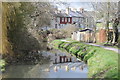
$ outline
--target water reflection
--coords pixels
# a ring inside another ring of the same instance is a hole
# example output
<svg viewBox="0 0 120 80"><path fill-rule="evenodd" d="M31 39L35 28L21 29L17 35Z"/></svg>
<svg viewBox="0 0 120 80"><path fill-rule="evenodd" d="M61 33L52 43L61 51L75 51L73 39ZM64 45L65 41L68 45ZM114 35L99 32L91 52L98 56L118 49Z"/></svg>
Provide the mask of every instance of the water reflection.
<svg viewBox="0 0 120 80"><path fill-rule="evenodd" d="M87 78L87 71L88 73L87 67L84 62L78 62L76 58L75 57L70 55L71 54L64 52L66 53L56 50L52 51L52 52L50 51L41 51L38 53L43 52L41 54L43 55L41 56L45 56L45 59L44 57L42 59L38 64L34 65L12 65L8 67L6 73L3 74L3 77L8 78ZM60 60L60 56L64 56L65 57L62 57L66 59L61 59L61 62ZM67 63L67 58L69 58L69 59ZM56 53L58 55L53 54ZM56 59L56 64L55 62ZM53 51L54 53L52 53ZM71 57L71 61L70 59Z"/></svg>
<svg viewBox="0 0 120 80"><path fill-rule="evenodd" d="M66 71L66 72L70 71L74 71L78 68L80 71L84 71L82 70L88 66L85 66L83 62L80 63L72 63L60 64L58 66L58 64L54 66L53 65L54 71L55 72L56 72L62 69ZM82 64L81 65L81 63L82 63Z"/></svg>

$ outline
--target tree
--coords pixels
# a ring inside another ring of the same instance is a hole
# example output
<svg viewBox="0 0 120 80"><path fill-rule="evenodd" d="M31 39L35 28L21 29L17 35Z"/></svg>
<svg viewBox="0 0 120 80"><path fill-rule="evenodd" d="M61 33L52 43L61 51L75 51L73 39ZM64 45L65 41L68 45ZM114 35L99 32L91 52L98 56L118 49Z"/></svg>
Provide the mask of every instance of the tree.
<svg viewBox="0 0 120 80"><path fill-rule="evenodd" d="M118 26L120 22L120 0L118 3L118 13L116 14L118 14L114 20L113 21L113 27L112 25L113 29L113 39L112 43L114 44L118 42L119 33L118 32Z"/></svg>
<svg viewBox="0 0 120 80"><path fill-rule="evenodd" d="M36 29L36 27L41 27L45 25L49 25L50 21L50 17L48 16L51 16L50 13L51 8L49 3L32 3L28 2L30 3L24 2L16 2L12 3L10 2L6 2L2 4L3 11L1 12L3 12L2 21L4 21L2 25L2 36L3 40L2 38L3 44L2 42L3 53L10 53L8 54L15 53L17 55L19 53L26 53L32 50L39 50L41 47L38 39L36 35L38 33L34 33ZM37 24L37 26L35 26L34 27L33 22L34 20L34 24ZM32 27L33 31L31 33L31 29Z"/></svg>
<svg viewBox="0 0 120 80"><path fill-rule="evenodd" d="M109 34L109 23L111 23L111 21L114 19L115 20L115 17L116 17L116 13L117 13L118 9L117 7L118 5L117 5L117 2L97 2L97 3L92 3L93 6L96 12L96 18L95 21L100 20L100 19L104 21L102 21L102 24L104 24L106 30L107 30L107 40L108 40L108 42L112 42L113 41L114 42L114 40L111 38L112 35ZM118 21L116 20L116 21ZM114 21L115 22L115 21ZM114 24L114 23L113 23ZM115 26L115 25L114 25ZM116 31L115 31L116 32Z"/></svg>

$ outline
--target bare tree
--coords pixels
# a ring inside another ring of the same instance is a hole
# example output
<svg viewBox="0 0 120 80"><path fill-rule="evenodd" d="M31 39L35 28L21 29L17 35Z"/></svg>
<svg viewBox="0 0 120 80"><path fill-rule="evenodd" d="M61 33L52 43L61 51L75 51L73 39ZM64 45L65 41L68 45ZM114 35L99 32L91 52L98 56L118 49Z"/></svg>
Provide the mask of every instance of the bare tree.
<svg viewBox="0 0 120 80"><path fill-rule="evenodd" d="M113 39L112 43L114 44L118 42L118 37L119 35L118 30L118 26L120 22L120 0L118 3L118 12L116 17L113 21L113 27L112 25L113 29Z"/></svg>
<svg viewBox="0 0 120 80"><path fill-rule="evenodd" d="M96 3L92 3L93 7L95 10L96 18L95 16L95 21L102 19L103 20L102 23L104 24L105 28L107 31L107 39L109 43L109 41L112 42L112 40L114 44L115 40L113 38L113 40L109 37L112 35L109 35L109 25L110 27L109 23L111 23L111 22L114 18L113 25L113 31L115 31L114 27L115 29L115 24L114 24L117 20L118 19L115 20L118 10L118 3L116 2L98 2ZM115 35L114 33L113 36Z"/></svg>

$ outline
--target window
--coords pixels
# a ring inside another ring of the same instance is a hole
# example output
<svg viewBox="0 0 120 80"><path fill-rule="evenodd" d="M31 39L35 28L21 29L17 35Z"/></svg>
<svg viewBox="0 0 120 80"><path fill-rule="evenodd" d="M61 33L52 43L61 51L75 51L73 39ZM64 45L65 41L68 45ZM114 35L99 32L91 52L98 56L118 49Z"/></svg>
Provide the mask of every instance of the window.
<svg viewBox="0 0 120 80"><path fill-rule="evenodd" d="M55 18L56 23L57 22L57 18Z"/></svg>
<svg viewBox="0 0 120 80"><path fill-rule="evenodd" d="M62 22L64 22L64 18L62 18Z"/></svg>
<svg viewBox="0 0 120 80"><path fill-rule="evenodd" d="M65 18L65 22L67 22L67 18Z"/></svg>
<svg viewBox="0 0 120 80"><path fill-rule="evenodd" d="M71 22L70 18L68 18L68 22Z"/></svg>
<svg viewBox="0 0 120 80"><path fill-rule="evenodd" d="M57 28L57 24L55 24L55 28Z"/></svg>

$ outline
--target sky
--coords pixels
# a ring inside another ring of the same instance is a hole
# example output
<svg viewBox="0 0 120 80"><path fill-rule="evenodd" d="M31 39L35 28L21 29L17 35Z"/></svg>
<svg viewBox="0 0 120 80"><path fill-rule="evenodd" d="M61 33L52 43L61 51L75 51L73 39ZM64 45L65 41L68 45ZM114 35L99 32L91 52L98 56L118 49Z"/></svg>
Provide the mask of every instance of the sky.
<svg viewBox="0 0 120 80"><path fill-rule="evenodd" d="M71 2L73 3L68 3L68 6L74 8L78 9L77 10L81 8L85 8L83 9L91 11L94 10L90 2ZM67 6L61 5L57 5L59 9L65 9L66 7Z"/></svg>
<svg viewBox="0 0 120 80"><path fill-rule="evenodd" d="M78 9L83 8L86 10L93 10L93 8L91 4L92 3L86 2L79 2L77 3L70 3L70 6Z"/></svg>

